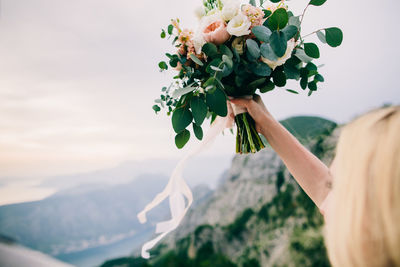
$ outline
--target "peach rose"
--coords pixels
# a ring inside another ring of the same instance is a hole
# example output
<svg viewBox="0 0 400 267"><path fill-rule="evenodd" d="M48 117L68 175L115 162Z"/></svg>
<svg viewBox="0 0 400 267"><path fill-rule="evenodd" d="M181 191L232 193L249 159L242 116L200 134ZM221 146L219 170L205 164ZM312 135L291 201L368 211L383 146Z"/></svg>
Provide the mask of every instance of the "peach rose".
<svg viewBox="0 0 400 267"><path fill-rule="evenodd" d="M203 30L203 36L206 42L210 42L215 44L218 45L225 43L230 37L230 35L227 31L227 27L225 22L221 19L214 21L207 25L206 26Z"/></svg>

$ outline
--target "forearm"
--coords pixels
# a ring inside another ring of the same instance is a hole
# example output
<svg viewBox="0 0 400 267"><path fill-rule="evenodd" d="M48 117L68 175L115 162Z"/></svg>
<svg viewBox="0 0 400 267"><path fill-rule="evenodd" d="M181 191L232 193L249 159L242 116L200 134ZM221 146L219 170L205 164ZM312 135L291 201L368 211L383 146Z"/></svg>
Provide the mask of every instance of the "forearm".
<svg viewBox="0 0 400 267"><path fill-rule="evenodd" d="M329 192L328 184L331 182L331 176L328 167L303 146L292 134L270 115L266 114L263 119L263 123L260 125L261 129L261 133L265 136L272 147L281 158L293 176L318 207L319 207Z"/></svg>

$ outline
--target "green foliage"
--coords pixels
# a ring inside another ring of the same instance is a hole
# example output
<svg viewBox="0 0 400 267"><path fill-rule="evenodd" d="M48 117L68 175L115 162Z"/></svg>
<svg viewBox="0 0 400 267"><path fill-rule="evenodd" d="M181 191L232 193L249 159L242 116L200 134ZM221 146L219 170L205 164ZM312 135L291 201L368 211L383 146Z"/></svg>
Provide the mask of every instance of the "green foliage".
<svg viewBox="0 0 400 267"><path fill-rule="evenodd" d="M286 24L287 25L289 18L288 14L285 8L278 8L271 16L267 21L268 27L272 30L277 30L285 28Z"/></svg>
<svg viewBox="0 0 400 267"><path fill-rule="evenodd" d="M201 126L203 123L206 117L208 109L207 110L207 106L203 99L199 98L201 97L194 96L196 97L192 97L190 104L190 105L195 123L199 126Z"/></svg>
<svg viewBox="0 0 400 267"><path fill-rule="evenodd" d="M254 26L252 30L253 33L259 41L266 43L268 43L271 35L272 33L270 29L264 26Z"/></svg>
<svg viewBox="0 0 400 267"><path fill-rule="evenodd" d="M254 211L250 208L246 208L242 213L233 223L227 226L226 227L228 239L232 239L234 237L239 237L244 230L245 232L247 222L248 222L250 218L254 215Z"/></svg>
<svg viewBox="0 0 400 267"><path fill-rule="evenodd" d="M175 110L172 116L172 122L173 128L176 133L181 133L186 127L190 125L193 119L192 113L190 111L187 107L182 107Z"/></svg>
<svg viewBox="0 0 400 267"><path fill-rule="evenodd" d="M260 49L256 41L252 40L253 39L250 39L246 40L246 42L248 51L253 58L258 59L260 56Z"/></svg>
<svg viewBox="0 0 400 267"><path fill-rule="evenodd" d="M103 263L100 267L118 267L122 266L129 267L151 267L151 265L149 265L145 259L141 258L137 258L123 257L125 258L120 258L107 261Z"/></svg>
<svg viewBox="0 0 400 267"><path fill-rule="evenodd" d="M202 47L202 51L209 57L213 58L217 56L218 54L218 50L216 46L217 45L215 45L211 43L207 43Z"/></svg>
<svg viewBox="0 0 400 267"><path fill-rule="evenodd" d="M199 126L195 123L193 123L193 130L195 135L198 140L202 140L203 138L203 131L201 127L202 126Z"/></svg>
<svg viewBox="0 0 400 267"><path fill-rule="evenodd" d="M152 108L155 112L157 114L160 110L161 112L161 108L157 105L154 105Z"/></svg>
<svg viewBox="0 0 400 267"><path fill-rule="evenodd" d="M320 56L320 54L319 49L317 45L313 43L305 43L304 46L304 50L307 56L314 58L319 58Z"/></svg>
<svg viewBox="0 0 400 267"><path fill-rule="evenodd" d="M209 92L207 92L206 97L206 103L210 110L214 112L218 115L223 117L227 116L226 94L220 89L218 87L213 93Z"/></svg>
<svg viewBox="0 0 400 267"><path fill-rule="evenodd" d="M158 65L161 70L168 70L168 66L166 62L163 61L158 64Z"/></svg>
<svg viewBox="0 0 400 267"><path fill-rule="evenodd" d="M261 266L257 259L250 259L246 261L245 261L242 266L243 267L261 267Z"/></svg>
<svg viewBox="0 0 400 267"><path fill-rule="evenodd" d="M337 47L341 45L343 40L343 33L339 28L333 27L331 28L329 28L325 29L326 41L331 47Z"/></svg>
<svg viewBox="0 0 400 267"><path fill-rule="evenodd" d="M293 234L290 240L290 244L289 248L292 259L296 266L313 267L329 267L330 265L327 254L320 228L303 228L297 227L293 232Z"/></svg>
<svg viewBox="0 0 400 267"><path fill-rule="evenodd" d="M262 56L267 59L271 60L272 61L276 61L278 58L272 49L271 45L267 43L263 43L260 48Z"/></svg>
<svg viewBox="0 0 400 267"><path fill-rule="evenodd" d="M282 31L285 35L286 36L286 40L288 41L293 38L295 37L298 32L298 27L294 25L289 25L282 30Z"/></svg>
<svg viewBox="0 0 400 267"><path fill-rule="evenodd" d="M284 32L280 31L274 31L271 35L270 40L270 44L272 49L278 58L284 56L285 53L287 49L287 40Z"/></svg>
<svg viewBox="0 0 400 267"><path fill-rule="evenodd" d="M190 138L190 133L187 129L183 130L179 133L176 135L175 139L175 143L178 149L181 149L186 145Z"/></svg>
<svg viewBox="0 0 400 267"><path fill-rule="evenodd" d="M200 66L204 66L203 62L199 59L193 54L190 54L190 58L197 64Z"/></svg>
<svg viewBox="0 0 400 267"><path fill-rule="evenodd" d="M324 4L327 0L311 0L309 4L312 5L316 6L320 6Z"/></svg>

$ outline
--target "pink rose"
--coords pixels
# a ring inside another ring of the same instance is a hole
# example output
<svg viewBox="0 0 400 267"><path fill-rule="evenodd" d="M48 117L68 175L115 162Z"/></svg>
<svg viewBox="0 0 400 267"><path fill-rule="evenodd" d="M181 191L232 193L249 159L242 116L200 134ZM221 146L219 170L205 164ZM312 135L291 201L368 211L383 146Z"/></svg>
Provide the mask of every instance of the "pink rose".
<svg viewBox="0 0 400 267"><path fill-rule="evenodd" d="M203 31L203 36L206 42L210 42L215 44L218 45L225 43L230 37L230 35L227 30L227 27L224 21L222 19L220 20L214 21L210 24L205 27Z"/></svg>

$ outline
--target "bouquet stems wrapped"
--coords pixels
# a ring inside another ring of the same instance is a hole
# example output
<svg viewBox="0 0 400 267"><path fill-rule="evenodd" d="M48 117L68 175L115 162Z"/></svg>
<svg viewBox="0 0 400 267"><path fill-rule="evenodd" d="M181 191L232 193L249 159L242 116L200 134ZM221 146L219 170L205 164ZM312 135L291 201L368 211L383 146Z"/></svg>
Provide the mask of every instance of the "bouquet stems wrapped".
<svg viewBox="0 0 400 267"><path fill-rule="evenodd" d="M255 153L265 148L265 145L259 134L256 129L256 124L254 120L247 111L246 109L237 106L233 104L232 105L233 112L235 116L235 122L237 131L236 138L236 153L241 154ZM243 98L248 99L252 99L252 96L244 96Z"/></svg>

